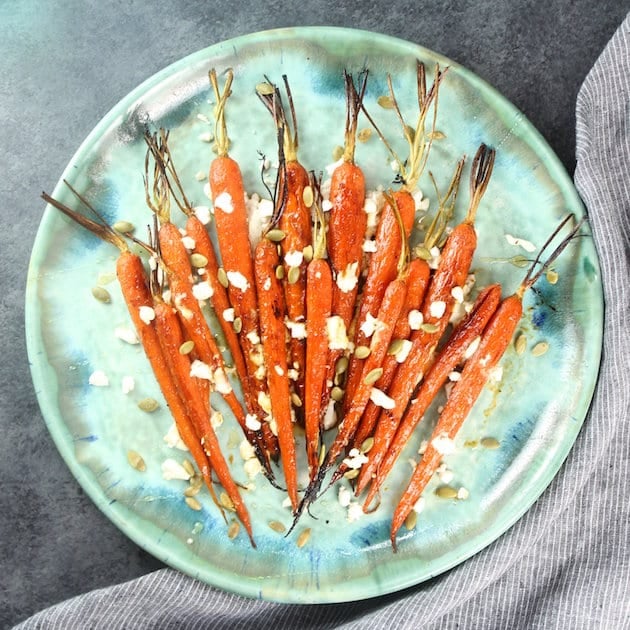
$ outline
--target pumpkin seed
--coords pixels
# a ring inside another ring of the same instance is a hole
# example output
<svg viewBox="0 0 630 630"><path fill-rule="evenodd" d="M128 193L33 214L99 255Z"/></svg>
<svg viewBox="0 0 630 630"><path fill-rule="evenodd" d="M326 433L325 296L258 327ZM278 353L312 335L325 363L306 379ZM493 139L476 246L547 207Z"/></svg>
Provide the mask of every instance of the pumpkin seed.
<svg viewBox="0 0 630 630"><path fill-rule="evenodd" d="M189 460L185 459L182 462L182 466L190 476L192 478L195 474L195 469L191 462Z"/></svg>
<svg viewBox="0 0 630 630"><path fill-rule="evenodd" d="M306 207L310 208L312 206L314 199L312 186L306 186L303 191L303 201L306 206Z"/></svg>
<svg viewBox="0 0 630 630"><path fill-rule="evenodd" d="M381 107L385 109L394 109L394 102L390 95L380 95L377 100L377 104Z"/></svg>
<svg viewBox="0 0 630 630"><path fill-rule="evenodd" d="M152 398L148 397L143 399L138 402L138 406L141 410L146 412L151 413L155 411L159 408L159 402Z"/></svg>
<svg viewBox="0 0 630 630"><path fill-rule="evenodd" d="M368 373L364 380L365 385L370 385L375 383L382 376L383 372L383 368L375 368Z"/></svg>
<svg viewBox="0 0 630 630"><path fill-rule="evenodd" d="M186 488L183 492L184 496L187 497L192 497L196 495L200 492L201 488L200 486L196 486L190 485L190 486Z"/></svg>
<svg viewBox="0 0 630 630"><path fill-rule="evenodd" d="M129 233L134 231L135 227L130 221L121 220L114 223L111 227L116 231L122 233Z"/></svg>
<svg viewBox="0 0 630 630"><path fill-rule="evenodd" d="M202 506L199 501L195 498L190 496L186 496L185 498L185 502L188 506L190 508L196 511L200 511L202 510Z"/></svg>
<svg viewBox="0 0 630 630"><path fill-rule="evenodd" d="M275 270L275 275L278 280L280 280L284 278L285 274L284 268L282 265L278 265Z"/></svg>
<svg viewBox="0 0 630 630"><path fill-rule="evenodd" d="M275 228L270 230L266 234L266 238L273 242L279 242L283 240L286 236L286 234L283 230Z"/></svg>
<svg viewBox="0 0 630 630"><path fill-rule="evenodd" d="M314 254L312 245L308 245L303 249L303 253L304 261L308 263L309 262L313 259L313 254Z"/></svg>
<svg viewBox="0 0 630 630"><path fill-rule="evenodd" d="M399 353L402 349L403 345L403 339L396 339L391 342L391 343L388 348L387 353L389 355L395 355Z"/></svg>
<svg viewBox="0 0 630 630"><path fill-rule="evenodd" d="M549 283L550 284L555 285L558 281L559 277L558 273L554 270L553 269L549 269L546 273L546 278Z"/></svg>
<svg viewBox="0 0 630 630"><path fill-rule="evenodd" d="M509 263L518 268L524 268L530 265L530 260L522 255L517 255L507 260Z"/></svg>
<svg viewBox="0 0 630 630"><path fill-rule="evenodd" d="M427 247L420 245L415 248L414 251L417 257L422 259L423 260L431 260L432 256L431 252L430 251Z"/></svg>
<svg viewBox="0 0 630 630"><path fill-rule="evenodd" d="M235 511L235 508L233 503L231 499L227 493L223 492L220 493L219 500L220 504L226 509L231 511Z"/></svg>
<svg viewBox="0 0 630 630"><path fill-rule="evenodd" d="M115 273L111 272L103 272L98 275L97 282L98 285L105 285L109 284L114 281L117 277Z"/></svg>
<svg viewBox="0 0 630 630"><path fill-rule="evenodd" d="M185 355L189 354L194 348L195 345L193 340L188 340L181 344L179 351L180 354Z"/></svg>
<svg viewBox="0 0 630 630"><path fill-rule="evenodd" d="M361 445L360 449L361 453L365 453L369 452L372 448L374 444L374 439L373 437L369 437L365 439Z"/></svg>
<svg viewBox="0 0 630 630"><path fill-rule="evenodd" d="M137 470L143 473L146 469L146 464L144 460L140 454L133 450L129 450L127 453L127 459L130 465Z"/></svg>
<svg viewBox="0 0 630 630"><path fill-rule="evenodd" d="M336 146L335 146L333 150L332 155L334 161L337 161L341 159L344 153L344 148L338 145Z"/></svg>
<svg viewBox="0 0 630 630"><path fill-rule="evenodd" d="M341 357L340 357L335 366L335 374L339 375L344 373L347 369L348 365L349 362L347 357L343 356Z"/></svg>
<svg viewBox="0 0 630 630"><path fill-rule="evenodd" d="M425 332L431 334L438 332L439 328L436 324L426 323L425 323L420 326L420 330L424 331Z"/></svg>
<svg viewBox="0 0 630 630"><path fill-rule="evenodd" d="M404 522L405 526L408 531L412 530L416 527L417 521L417 512L413 509L408 515Z"/></svg>
<svg viewBox="0 0 630 630"><path fill-rule="evenodd" d="M291 400L294 406L299 408L302 407L302 401L300 397L295 393L291 393Z"/></svg>
<svg viewBox="0 0 630 630"><path fill-rule="evenodd" d="M289 268L288 277L288 283L292 285L296 283L299 279L300 275L300 268L298 267L291 267Z"/></svg>
<svg viewBox="0 0 630 630"><path fill-rule="evenodd" d="M522 332L516 339L514 344L516 353L521 356L525 351L527 346L527 338Z"/></svg>
<svg viewBox="0 0 630 630"><path fill-rule="evenodd" d="M323 463L326 453L326 448L325 444L322 444L320 450L318 461L318 464L321 466Z"/></svg>
<svg viewBox="0 0 630 630"><path fill-rule="evenodd" d="M232 521L229 526L227 532L228 538L230 539L234 539L239 533L240 529L240 525L238 521Z"/></svg>
<svg viewBox="0 0 630 630"><path fill-rule="evenodd" d="M310 528L306 528L301 532L296 541L297 548L301 548L307 543L310 538L311 534L311 530Z"/></svg>
<svg viewBox="0 0 630 630"><path fill-rule="evenodd" d="M105 303L111 303L111 296L109 292L104 288L99 286L94 286L91 290L93 297L99 301Z"/></svg>
<svg viewBox="0 0 630 630"><path fill-rule="evenodd" d="M372 133L372 132L371 128L362 128L358 133L357 138L361 143L367 142L367 140L371 137Z"/></svg>
<svg viewBox="0 0 630 630"><path fill-rule="evenodd" d="M485 448L490 449L495 449L499 448L500 444L500 443L496 438L492 437L485 437L480 440L480 444Z"/></svg>
<svg viewBox="0 0 630 630"><path fill-rule="evenodd" d="M273 520L268 522L268 524L271 529L279 533L283 533L287 530L286 529L285 525L278 521Z"/></svg>
<svg viewBox="0 0 630 630"><path fill-rule="evenodd" d="M257 93L264 96L267 95L274 95L275 89L273 85L267 82L262 82L257 84L255 89Z"/></svg>
<svg viewBox="0 0 630 630"><path fill-rule="evenodd" d="M229 283L228 279L227 274L221 266L218 270L217 275L217 279L218 281L224 288L228 288Z"/></svg>
<svg viewBox="0 0 630 630"><path fill-rule="evenodd" d="M233 322L232 325L234 330L237 334L241 332L242 328L242 320L240 317L236 317Z"/></svg>
<svg viewBox="0 0 630 630"><path fill-rule="evenodd" d="M331 393L331 398L336 402L340 402L343 398L344 394L344 390L337 386L336 386L332 388Z"/></svg>
<svg viewBox="0 0 630 630"><path fill-rule="evenodd" d="M196 268L205 268L208 264L208 259L201 254L197 253L193 253L190 257L190 261L192 266Z"/></svg>
<svg viewBox="0 0 630 630"><path fill-rule="evenodd" d="M348 479L349 480L355 479L359 474L359 469L348 469L344 474L344 478Z"/></svg>
<svg viewBox="0 0 630 630"><path fill-rule="evenodd" d="M543 355L549 350L549 345L547 341L542 341L537 344L532 348L531 352L533 356L538 357Z"/></svg>
<svg viewBox="0 0 630 630"><path fill-rule="evenodd" d="M371 351L369 347L364 345L360 345L362 346L357 346L355 350L355 356L359 359L364 359L368 357L370 355Z"/></svg>
<svg viewBox="0 0 630 630"><path fill-rule="evenodd" d="M446 138L446 135L442 132L438 130L433 131L428 134L429 139L438 140Z"/></svg>
<svg viewBox="0 0 630 630"><path fill-rule="evenodd" d="M445 485L446 486L441 486L435 490L435 493L438 497L446 499L452 499L457 497L457 490L451 486Z"/></svg>

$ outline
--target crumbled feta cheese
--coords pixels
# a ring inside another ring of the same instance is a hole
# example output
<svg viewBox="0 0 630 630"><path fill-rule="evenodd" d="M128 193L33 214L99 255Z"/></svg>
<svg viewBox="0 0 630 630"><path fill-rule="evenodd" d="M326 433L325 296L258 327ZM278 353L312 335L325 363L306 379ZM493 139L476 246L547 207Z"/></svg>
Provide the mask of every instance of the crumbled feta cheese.
<svg viewBox="0 0 630 630"><path fill-rule="evenodd" d="M337 275L336 282L337 286L342 292L347 293L354 290L358 282L359 264L357 260L356 262L349 263L343 271Z"/></svg>
<svg viewBox="0 0 630 630"><path fill-rule="evenodd" d="M455 450L455 444L453 440L449 438L447 434L443 433L435 437L431 442L432 446L439 454L444 455L452 454Z"/></svg>
<svg viewBox="0 0 630 630"><path fill-rule="evenodd" d="M258 403L262 410L266 413L271 413L271 403L269 395L263 391L259 391L257 398Z"/></svg>
<svg viewBox="0 0 630 630"><path fill-rule="evenodd" d="M368 338L372 336L376 330L379 324L379 320L371 315L372 314L368 312L366 316L365 321L361 324L360 329L364 336Z"/></svg>
<svg viewBox="0 0 630 630"><path fill-rule="evenodd" d="M208 300L213 296L214 292L211 286L208 282L200 282L193 285L192 290L193 296L199 301Z"/></svg>
<svg viewBox="0 0 630 630"><path fill-rule="evenodd" d="M106 374L101 370L95 370L89 377L88 381L90 385L98 387L104 387L109 386L109 380Z"/></svg>
<svg viewBox="0 0 630 630"><path fill-rule="evenodd" d="M458 490L457 494L457 498L460 500L465 500L469 498L470 494L468 490L464 487L460 487Z"/></svg>
<svg viewBox="0 0 630 630"><path fill-rule="evenodd" d="M348 468L353 469L359 469L362 465L368 461L368 457L357 448L352 448L349 453L347 457L342 461Z"/></svg>
<svg viewBox="0 0 630 630"><path fill-rule="evenodd" d="M244 470L247 475L249 479L254 479L262 470L262 466L260 462L257 458L252 458L247 460L244 464Z"/></svg>
<svg viewBox="0 0 630 630"><path fill-rule="evenodd" d="M123 376L121 385L122 393L126 395L133 391L135 387L135 379L131 376L127 375Z"/></svg>
<svg viewBox="0 0 630 630"><path fill-rule="evenodd" d="M497 366L496 366L490 371L489 378L492 382L497 383L501 382L503 375L503 367L499 365Z"/></svg>
<svg viewBox="0 0 630 630"><path fill-rule="evenodd" d="M208 206L197 206L193 208L194 215L203 225L207 225L211 219L211 215L210 210Z"/></svg>
<svg viewBox="0 0 630 630"><path fill-rule="evenodd" d="M183 236L181 240L182 240L182 243L186 249L190 251L195 249L196 244L195 240L192 237L188 236Z"/></svg>
<svg viewBox="0 0 630 630"><path fill-rule="evenodd" d="M362 247L363 252L368 253L373 253L377 251L376 242L375 240L370 239L366 239L363 244Z"/></svg>
<svg viewBox="0 0 630 630"><path fill-rule="evenodd" d="M216 391L222 394L228 394L232 392L232 388L225 372L223 368L219 367L214 371L213 379L215 384Z"/></svg>
<svg viewBox="0 0 630 630"><path fill-rule="evenodd" d="M146 325L150 325L151 321L155 320L155 312L153 308L148 306L143 305L139 309L139 317Z"/></svg>
<svg viewBox="0 0 630 630"><path fill-rule="evenodd" d="M288 378L294 381L298 380L299 376L299 374L298 370L292 368L287 371Z"/></svg>
<svg viewBox="0 0 630 630"><path fill-rule="evenodd" d="M469 345L464 353L464 359L468 359L473 356L478 348L481 341L481 337L477 336Z"/></svg>
<svg viewBox="0 0 630 630"><path fill-rule="evenodd" d="M419 330L423 323L423 316L421 312L416 309L412 309L408 315L408 322L411 330Z"/></svg>
<svg viewBox="0 0 630 630"><path fill-rule="evenodd" d="M216 429L216 428L220 427L223 423L223 416L219 411L213 410L210 417L211 426Z"/></svg>
<svg viewBox="0 0 630 630"><path fill-rule="evenodd" d="M418 449L418 454L423 455L425 452L428 446L428 440L422 440Z"/></svg>
<svg viewBox="0 0 630 630"><path fill-rule="evenodd" d="M353 495L351 491L344 485L340 485L338 492L338 501L341 507L345 508L349 506L352 500Z"/></svg>
<svg viewBox="0 0 630 630"><path fill-rule="evenodd" d="M435 318L441 318L444 314L446 310L446 303L443 301L434 301L430 304L429 311L431 316Z"/></svg>
<svg viewBox="0 0 630 630"><path fill-rule="evenodd" d="M453 371L449 373L448 377L450 381L455 382L461 380L461 373L457 371Z"/></svg>
<svg viewBox="0 0 630 630"><path fill-rule="evenodd" d="M254 447L247 439L243 439L239 445L239 453L242 459L245 460L255 459L256 455Z"/></svg>
<svg viewBox="0 0 630 630"><path fill-rule="evenodd" d="M259 365L254 372L254 376L256 379L261 381L264 380L267 372L265 366L263 365Z"/></svg>
<svg viewBox="0 0 630 630"><path fill-rule="evenodd" d="M211 368L205 363L199 360L195 360L191 363L190 370L190 376L206 380L211 381L213 380Z"/></svg>
<svg viewBox="0 0 630 630"><path fill-rule="evenodd" d="M412 348L413 344L410 340L402 340L402 343L400 349L395 355L395 358L398 363L403 363L407 359Z"/></svg>
<svg viewBox="0 0 630 630"><path fill-rule="evenodd" d="M304 256L302 251L290 251L285 254L284 259L285 263L290 267L298 267L302 264Z"/></svg>
<svg viewBox="0 0 630 630"><path fill-rule="evenodd" d="M455 286L451 291L451 295L457 303L462 303L464 300L464 288L459 286Z"/></svg>
<svg viewBox="0 0 630 630"><path fill-rule="evenodd" d="M264 282L263 284L263 288L265 291L269 291L271 289L272 283L271 278L269 277L267 277Z"/></svg>
<svg viewBox="0 0 630 630"><path fill-rule="evenodd" d="M251 344L255 345L260 343L260 338L257 332L255 331L250 331L246 336L246 337Z"/></svg>
<svg viewBox="0 0 630 630"><path fill-rule="evenodd" d="M424 497L420 497L413 507L414 511L418 514L422 512L424 510L425 506L425 501Z"/></svg>
<svg viewBox="0 0 630 630"><path fill-rule="evenodd" d="M274 417L269 417L268 422L269 427L273 435L277 436L278 434L278 429L277 422Z"/></svg>
<svg viewBox="0 0 630 630"><path fill-rule="evenodd" d="M188 448L181 438L178 431L177 427L174 422L170 427L166 434L164 435L163 440L169 448L175 448L184 451L188 451Z"/></svg>
<svg viewBox="0 0 630 630"><path fill-rule="evenodd" d="M331 201L327 199L326 199L322 201L322 211L324 212L328 212L332 209L333 205Z"/></svg>
<svg viewBox="0 0 630 630"><path fill-rule="evenodd" d="M428 262L430 269L437 269L439 265L441 258L441 254L439 249L436 245L430 249L431 258Z"/></svg>
<svg viewBox="0 0 630 630"><path fill-rule="evenodd" d="M395 405L395 401L378 388L372 387L370 394L370 399L375 405L384 409L394 409Z"/></svg>
<svg viewBox="0 0 630 630"><path fill-rule="evenodd" d="M326 325L328 340L328 346L330 350L344 350L348 348L349 342L346 332L346 328L343 320L340 316L337 315L326 318Z"/></svg>
<svg viewBox="0 0 630 630"><path fill-rule="evenodd" d="M335 406L334 401L330 400L324 414L323 422L323 426L324 430L328 430L335 426L337 420L335 413Z"/></svg>
<svg viewBox="0 0 630 630"><path fill-rule="evenodd" d="M288 320L284 323L290 332L292 338L297 339L305 339L307 335L306 330L306 324L303 322L296 322Z"/></svg>
<svg viewBox="0 0 630 630"><path fill-rule="evenodd" d="M162 477L166 480L188 480L191 476L182 465L173 459L170 458L163 461L161 465Z"/></svg>
<svg viewBox="0 0 630 630"><path fill-rule="evenodd" d="M227 271L227 277L230 284L239 290L244 291L248 289L250 285L244 275L237 271Z"/></svg>
<svg viewBox="0 0 630 630"><path fill-rule="evenodd" d="M247 428L253 431L257 431L261 429L261 423L255 414L249 414L249 412L246 416L246 424Z"/></svg>
<svg viewBox="0 0 630 630"><path fill-rule="evenodd" d="M531 253L536 250L536 246L531 242L521 238L517 238L509 234L505 234L505 238L509 244L515 246L519 246L527 252Z"/></svg>
<svg viewBox="0 0 630 630"><path fill-rule="evenodd" d="M274 368L274 370L278 376L282 376L284 375L284 371L282 367L279 365L275 365Z"/></svg>
<svg viewBox="0 0 630 630"><path fill-rule="evenodd" d="M218 209L222 210L224 213L231 214L234 209L233 200L231 196L228 192L223 192L218 195L214 201L215 210Z"/></svg>
<svg viewBox="0 0 630 630"><path fill-rule="evenodd" d="M356 502L352 502L348 507L347 516L347 521L351 523L361 518L364 514L363 509L360 503Z"/></svg>
<svg viewBox="0 0 630 630"><path fill-rule="evenodd" d="M436 471L442 483L446 484L450 483L453 479L454 475L453 471L448 468L445 464L441 464Z"/></svg>
<svg viewBox="0 0 630 630"><path fill-rule="evenodd" d="M135 331L127 327L116 327L114 331L114 335L119 339L129 344L134 345L139 343L137 336Z"/></svg>
<svg viewBox="0 0 630 630"><path fill-rule="evenodd" d="M225 322L233 322L235 318L235 309L233 308L228 308L223 310L222 316Z"/></svg>

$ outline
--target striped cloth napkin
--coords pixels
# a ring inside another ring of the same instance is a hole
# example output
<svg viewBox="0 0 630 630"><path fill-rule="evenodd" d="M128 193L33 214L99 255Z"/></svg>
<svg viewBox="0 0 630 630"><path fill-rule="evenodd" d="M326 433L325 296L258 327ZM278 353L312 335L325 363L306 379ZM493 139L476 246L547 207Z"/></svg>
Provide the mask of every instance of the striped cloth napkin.
<svg viewBox="0 0 630 630"><path fill-rule="evenodd" d="M630 349L628 332L630 315L630 14L599 58L580 90L577 103L577 168L574 181L586 205L601 261L606 307L603 359L599 382L590 413L564 467L544 495L510 531L480 553L444 575L401 593L365 601L335 605L292 606L251 600L216 590L173 570L164 569L135 580L82 595L41 612L19 625L18 629L133 628L189 629L196 628L230 629L251 627L292 628L451 628L516 629L545 628L630 629L630 501L627 486L630 475Z"/></svg>

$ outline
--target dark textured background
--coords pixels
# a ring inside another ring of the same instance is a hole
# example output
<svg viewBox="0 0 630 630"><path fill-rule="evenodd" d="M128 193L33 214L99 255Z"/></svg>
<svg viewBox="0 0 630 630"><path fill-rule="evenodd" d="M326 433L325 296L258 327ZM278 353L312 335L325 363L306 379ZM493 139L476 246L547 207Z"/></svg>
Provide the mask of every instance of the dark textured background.
<svg viewBox="0 0 630 630"><path fill-rule="evenodd" d="M144 2L139 0L107 1L0 0L0 333L2 356L0 360L0 628L5 628L48 605L85 591L138 576L162 566L116 530L83 493L59 457L41 418L30 379L24 339L24 288L29 255L43 207L38 197L42 189L52 190L65 165L93 126L122 97L150 75L186 55L218 41L257 30L296 25L338 25L373 30L417 42L462 63L491 83L532 120L572 174L574 167L574 103L581 81L630 7L624 0L547 0L495 0L423 2L381 0L295 3L238 1L198 2L187 0Z"/></svg>

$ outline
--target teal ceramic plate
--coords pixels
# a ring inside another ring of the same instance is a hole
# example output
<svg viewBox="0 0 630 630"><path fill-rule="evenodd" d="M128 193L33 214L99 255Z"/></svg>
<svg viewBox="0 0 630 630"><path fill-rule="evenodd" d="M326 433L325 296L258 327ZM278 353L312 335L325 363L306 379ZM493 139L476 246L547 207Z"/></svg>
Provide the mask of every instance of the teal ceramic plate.
<svg viewBox="0 0 630 630"><path fill-rule="evenodd" d="M588 409L598 371L602 328L602 296L596 252L589 237L573 243L555 267L560 281L553 286L543 279L527 297L521 329L527 338L527 351L519 357L512 348L504 356L502 384L486 389L458 437L456 452L446 458L453 487L469 490L466 500L443 500L434 494L439 478L426 491L425 507L413 531L401 530L398 554L393 554L388 539L389 519L400 484L410 471L409 462L434 420L428 417L383 493L380 510L352 522L331 491L312 508L317 519L305 517L288 538L269 528L268 521L291 522L281 494L259 477L247 497L258 548L252 549L243 533L230 541L225 526L206 493L199 494L202 511L191 510L184 502L185 481L165 481L160 466L167 457L181 462L186 453L168 447L163 438L171 423L163 403L155 413L140 412L136 403L147 396L162 400L141 350L114 337L114 328L130 324L115 281L105 286L113 298L110 304L99 303L90 294L100 275L114 272L116 252L48 208L44 214L33 252L27 287L27 337L33 376L43 414L57 446L80 484L105 514L135 542L165 562L212 585L247 596L283 602L333 602L367 598L415 585L460 563L496 539L526 511L550 483L573 444ZM62 175L90 198L109 222L125 219L141 227L149 223L141 176L145 151L142 136L146 122L170 128L174 156L189 195L196 205L207 205L202 178L213 154L204 136L213 130L204 118L213 116L207 74L210 67L235 69L235 83L227 111L233 154L242 163L247 189L261 192L258 151L274 156L274 134L270 118L253 93L265 73L278 82L284 72L290 78L301 128L301 161L309 168L320 169L332 162L333 148L343 142L344 102L341 70L371 70L366 103L388 137L401 137L394 114L375 105L378 96L386 93L386 72L391 72L402 110L415 121L415 58L432 68L436 62L451 67L441 91L437 128L445 136L435 142L429 165L440 187L444 187L459 156L472 155L482 140L498 149L493 178L478 214L479 248L474 264L479 285L498 279L507 295L517 287L525 271L499 260L529 254L505 240L508 233L539 246L567 211L581 216L584 211L570 180L555 155L523 115L485 83L459 65L414 44L371 33L325 28L300 28L254 34L212 46L159 72L124 99L96 126ZM356 149L370 188L391 185L393 174L386 153L375 135ZM237 478L246 481L238 449L239 435L229 416L219 429ZM145 457L147 472L138 472L126 462L129 448ZM109 387L90 387L87 379L98 369L109 378ZM123 376L134 376L136 389L126 395L120 390ZM549 352L537 358L530 350L541 341L549 342ZM426 177L419 183L435 209L435 195ZM60 183L53 195L69 204L75 202ZM483 437L494 437L501 445L493 451L479 445ZM464 184L457 204L460 219L469 196ZM312 532L307 544L299 549L296 539L307 526Z"/></svg>

